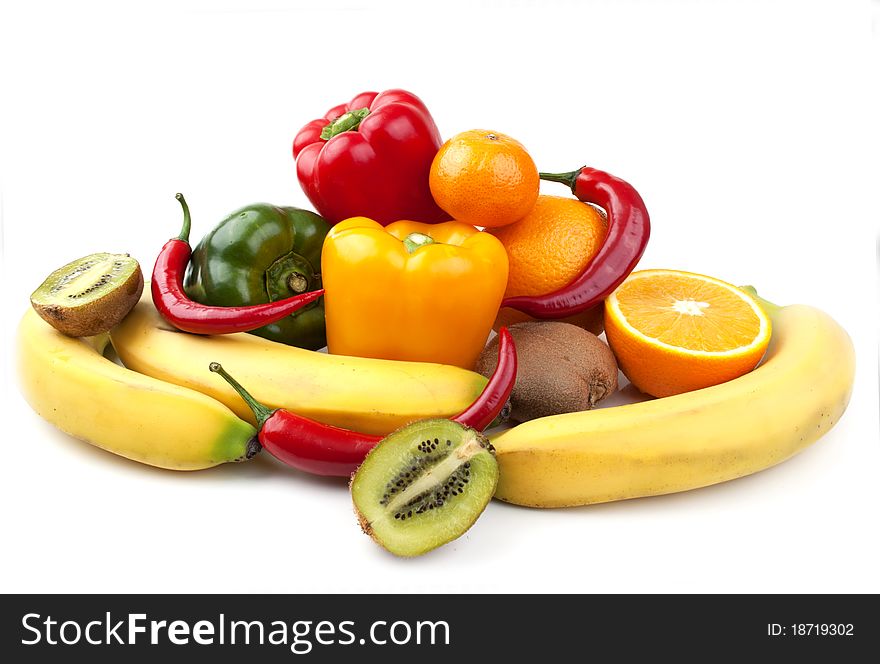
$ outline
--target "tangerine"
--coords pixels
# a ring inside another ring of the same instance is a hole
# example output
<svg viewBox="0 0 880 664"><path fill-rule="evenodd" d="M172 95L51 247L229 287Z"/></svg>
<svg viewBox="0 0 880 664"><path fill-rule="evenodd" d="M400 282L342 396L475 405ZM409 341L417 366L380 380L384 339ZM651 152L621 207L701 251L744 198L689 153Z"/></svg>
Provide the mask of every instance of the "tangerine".
<svg viewBox="0 0 880 664"><path fill-rule="evenodd" d="M476 226L494 228L514 223L529 213L537 200L540 181L537 167L523 145L514 139L498 132L486 130L470 130L454 136L442 146L433 160L429 177L430 190L437 204L456 220Z"/></svg>
<svg viewBox="0 0 880 664"><path fill-rule="evenodd" d="M507 251L509 263L508 281L505 297L545 295L568 285L580 274L600 249L607 233L607 222L603 213L595 207L572 198L540 195L528 214L514 224L490 231L501 241Z"/></svg>

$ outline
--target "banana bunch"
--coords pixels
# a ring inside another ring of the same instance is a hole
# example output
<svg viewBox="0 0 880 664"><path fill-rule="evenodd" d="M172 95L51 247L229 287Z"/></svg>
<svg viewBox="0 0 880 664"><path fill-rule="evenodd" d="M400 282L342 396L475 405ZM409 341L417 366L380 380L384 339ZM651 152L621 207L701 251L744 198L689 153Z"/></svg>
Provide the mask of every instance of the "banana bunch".
<svg viewBox="0 0 880 664"><path fill-rule="evenodd" d="M177 332L162 320L147 293L111 335L79 340L61 334L28 309L18 329L18 374L23 395L35 411L61 430L116 454L158 467L179 470L194 470L249 458L259 451L255 428L242 419L253 420L253 415L236 393L207 369L211 361L222 361L247 380L255 395L273 408L287 407L312 418L370 433L386 433L416 419L449 416L464 409L480 393L486 381L483 376L451 366L331 356L287 346L246 334L206 337ZM125 367L106 359L102 353L111 339Z"/></svg>
<svg viewBox="0 0 880 664"><path fill-rule="evenodd" d="M206 369L211 362L219 362L230 369L242 383L247 385L255 398L272 409L285 408L318 421L371 434L386 434L418 419L451 417L465 409L479 395L486 383L484 376L456 367L430 363L395 361L325 354L285 345L244 333L215 336L201 336L179 332L164 321L156 310L146 288L146 293L123 321L110 332L113 346L126 367L152 377L197 390L222 402L244 419L253 422L253 414L232 388Z"/></svg>
<svg viewBox="0 0 880 664"><path fill-rule="evenodd" d="M677 492L714 484L757 472L793 456L829 431L842 416L851 395L855 368L854 348L848 335L828 314L804 304L780 307L761 302L773 320L773 337L762 364L750 373L723 384L675 396L640 403L532 420L492 437L501 472L496 497L508 502L535 507L555 507L581 505Z"/></svg>
<svg viewBox="0 0 880 664"><path fill-rule="evenodd" d="M416 419L448 416L463 409L481 391L486 379L471 372L448 366L332 356L285 346L246 333L207 338L178 332L164 323L146 296L110 335L126 369L103 357L106 335L90 344L61 335L29 310L22 319L18 335L19 376L24 395L36 412L64 431L123 456L163 468L191 470L251 457L259 448L253 427L240 419L252 417L236 394L207 370L210 361L222 361L251 386L256 397L273 408L284 407L329 424L383 434ZM763 363L749 374L710 388L646 402L533 420L492 436L501 473L496 498L537 508L580 505L694 489L753 473L789 458L825 434L842 416L851 394L855 365L853 346L846 332L828 315L804 304L778 308L765 305L773 321L773 337Z"/></svg>
<svg viewBox="0 0 880 664"><path fill-rule="evenodd" d="M195 470L249 458L260 449L255 437L256 431L220 402L196 391L151 378L122 367L102 356L109 339L106 335L86 341L63 335L41 319L34 310L28 310L20 322L17 337L18 374L22 391L27 401L38 414L66 433L127 458L158 467L177 470Z"/></svg>

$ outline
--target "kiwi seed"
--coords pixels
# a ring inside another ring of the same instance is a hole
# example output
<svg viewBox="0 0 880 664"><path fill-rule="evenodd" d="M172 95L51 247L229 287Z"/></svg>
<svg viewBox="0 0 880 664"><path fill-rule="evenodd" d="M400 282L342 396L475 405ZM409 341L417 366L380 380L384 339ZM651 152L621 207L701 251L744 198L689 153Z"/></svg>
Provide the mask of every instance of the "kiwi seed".
<svg viewBox="0 0 880 664"><path fill-rule="evenodd" d="M76 260L52 272L31 295L31 305L43 319L65 335L76 337L91 336L107 332L124 318L140 298L144 285L143 276L138 262L127 254L96 253Z"/></svg>
<svg viewBox="0 0 880 664"><path fill-rule="evenodd" d="M578 326L556 321L530 321L512 325L508 328L516 343L518 362L518 371L515 385L511 395L511 418L520 422L557 414L588 410L618 389L618 366L611 349L595 335ZM496 336L486 347L477 362L476 371L486 376L490 376L496 365L498 340Z"/></svg>
<svg viewBox="0 0 880 664"><path fill-rule="evenodd" d="M498 479L498 468L492 446L484 436L475 430L451 421L438 419L419 421L390 434L373 449L353 477L351 484L352 497L362 530L390 552L402 556L421 555L460 536L475 522L493 496Z"/></svg>

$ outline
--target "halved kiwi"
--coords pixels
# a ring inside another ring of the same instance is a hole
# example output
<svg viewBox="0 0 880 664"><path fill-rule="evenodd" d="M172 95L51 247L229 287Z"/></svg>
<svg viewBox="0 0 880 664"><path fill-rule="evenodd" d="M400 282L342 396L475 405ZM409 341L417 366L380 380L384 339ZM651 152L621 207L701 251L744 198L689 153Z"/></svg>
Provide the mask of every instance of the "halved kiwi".
<svg viewBox="0 0 880 664"><path fill-rule="evenodd" d="M73 261L51 273L31 296L31 304L40 316L59 331L69 336L79 337L97 335L108 331L123 319L140 298L144 285L143 276L138 262L127 254L96 253Z"/></svg>
<svg viewBox="0 0 880 664"><path fill-rule="evenodd" d="M494 494L499 474L492 446L480 432L449 420L434 419L420 421L402 428L383 439L368 455L352 478L350 491L362 530L390 552L400 556L418 556L455 539L467 531L483 511Z"/></svg>

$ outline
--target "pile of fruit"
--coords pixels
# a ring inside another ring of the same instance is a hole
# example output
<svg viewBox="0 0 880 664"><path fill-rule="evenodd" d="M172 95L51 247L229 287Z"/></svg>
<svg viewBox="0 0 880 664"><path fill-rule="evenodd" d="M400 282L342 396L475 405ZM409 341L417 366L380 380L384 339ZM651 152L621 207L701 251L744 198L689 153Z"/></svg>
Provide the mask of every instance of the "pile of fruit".
<svg viewBox="0 0 880 664"><path fill-rule="evenodd" d="M749 288L681 270L634 270L650 237L647 207L631 184L598 169L584 167L568 173L540 173L523 145L498 131L464 131L444 143L424 103L405 90L360 94L303 127L293 144L298 180L317 212L257 203L230 214L190 249L191 211L182 195L183 229L158 252L147 291L139 263L127 254L96 253L54 270L34 292L18 333L19 376L23 393L36 412L65 432L135 461L173 470L195 470L249 459L262 451L303 472L346 477L361 528L390 552L417 556L458 537L472 525L492 498L533 507L573 506L688 490L746 475L785 460L825 434L843 415L852 389L855 353L847 333L827 314L807 305L774 306ZM647 397L638 403L592 409L618 389L618 371ZM574 197L540 195L540 180L568 185ZM111 344L121 363L104 356Z"/></svg>

